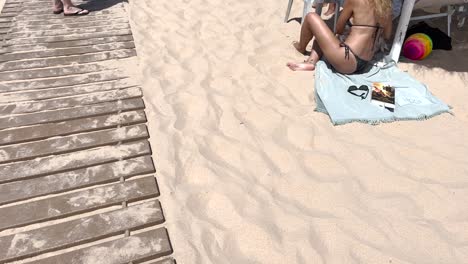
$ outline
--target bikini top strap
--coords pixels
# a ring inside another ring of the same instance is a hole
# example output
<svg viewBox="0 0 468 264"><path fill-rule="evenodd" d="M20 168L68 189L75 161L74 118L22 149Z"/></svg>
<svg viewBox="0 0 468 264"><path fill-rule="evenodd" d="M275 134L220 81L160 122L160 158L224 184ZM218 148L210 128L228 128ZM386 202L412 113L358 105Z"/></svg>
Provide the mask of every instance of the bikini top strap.
<svg viewBox="0 0 468 264"><path fill-rule="evenodd" d="M376 29L373 35L374 41L373 45L375 46L375 44L377 41L379 30L383 29L383 27L378 22L376 25L372 25L356 24L352 25L349 19L346 24L350 26L351 27L355 26L359 27L363 27L374 28Z"/></svg>
<svg viewBox="0 0 468 264"><path fill-rule="evenodd" d="M356 24L350 24L352 23L348 20L347 24L351 27L355 26L360 27L367 27L371 28L382 29L382 28L378 22L377 25L372 25Z"/></svg>

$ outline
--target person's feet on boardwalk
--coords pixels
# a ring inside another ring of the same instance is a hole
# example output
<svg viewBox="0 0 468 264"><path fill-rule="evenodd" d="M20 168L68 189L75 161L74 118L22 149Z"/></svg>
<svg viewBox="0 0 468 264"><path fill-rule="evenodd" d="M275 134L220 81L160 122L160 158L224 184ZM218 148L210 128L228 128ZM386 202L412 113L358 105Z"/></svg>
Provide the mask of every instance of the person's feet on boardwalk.
<svg viewBox="0 0 468 264"><path fill-rule="evenodd" d="M65 16L80 16L89 14L89 11L85 9L80 8L72 4L71 0L54 0L54 4L53 11L54 14L59 14L63 12Z"/></svg>
<svg viewBox="0 0 468 264"><path fill-rule="evenodd" d="M63 12L63 3L59 0L54 0L53 3L53 13L55 14L59 14Z"/></svg>

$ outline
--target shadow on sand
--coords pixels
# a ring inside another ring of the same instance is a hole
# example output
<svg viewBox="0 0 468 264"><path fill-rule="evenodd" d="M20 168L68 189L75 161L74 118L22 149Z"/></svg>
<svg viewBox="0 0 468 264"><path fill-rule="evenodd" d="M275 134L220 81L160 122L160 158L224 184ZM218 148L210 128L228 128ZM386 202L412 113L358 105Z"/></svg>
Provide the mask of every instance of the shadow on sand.
<svg viewBox="0 0 468 264"><path fill-rule="evenodd" d="M457 20L452 21L451 30L452 44L453 50L434 50L426 59L419 61L412 61L401 56L400 61L406 63L410 63L418 66L430 68L440 68L451 72L468 73L468 64L466 60L468 57L468 22L460 28L457 27ZM424 21L432 27L438 28L445 32L447 31L447 17L427 20ZM425 15L429 13L418 13L418 15Z"/></svg>
<svg viewBox="0 0 468 264"><path fill-rule="evenodd" d="M128 3L128 0L87 0L89 1L85 1L85 3L79 5L80 8L83 8L88 10L92 12L100 11L106 9L107 9L115 5L123 3Z"/></svg>

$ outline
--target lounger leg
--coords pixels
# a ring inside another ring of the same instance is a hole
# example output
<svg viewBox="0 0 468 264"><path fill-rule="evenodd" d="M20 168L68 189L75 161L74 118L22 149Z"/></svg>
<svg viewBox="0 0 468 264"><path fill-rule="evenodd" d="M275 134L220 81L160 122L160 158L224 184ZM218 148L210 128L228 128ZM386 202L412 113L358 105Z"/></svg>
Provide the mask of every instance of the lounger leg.
<svg viewBox="0 0 468 264"><path fill-rule="evenodd" d="M401 13L399 22L392 47L392 48L387 58L396 62L398 62L400 54L406 33L414 6L415 2L415 0L405 0L403 4L402 12Z"/></svg>
<svg viewBox="0 0 468 264"><path fill-rule="evenodd" d="M322 12L324 0L316 0L314 1L315 5L315 11L320 17Z"/></svg>
<svg viewBox="0 0 468 264"><path fill-rule="evenodd" d="M336 29L337 21L339 16L339 12L341 7L341 2L338 0L336 1L334 2L336 2L336 6L334 18L334 23L333 32L336 33Z"/></svg>
<svg viewBox="0 0 468 264"><path fill-rule="evenodd" d="M304 0L304 6L302 18L301 23L303 23L306 15L308 14L311 8L312 4L312 0Z"/></svg>
<svg viewBox="0 0 468 264"><path fill-rule="evenodd" d="M451 29L452 17L454 13L455 10L454 9L452 5L448 5L447 8L447 16L448 14L447 18L448 22L446 23L448 24L447 27L447 33L450 38L451 34Z"/></svg>
<svg viewBox="0 0 468 264"><path fill-rule="evenodd" d="M464 5L460 6L458 12L459 10L460 14L458 17L458 22L457 26L458 28L462 28L465 22L466 18L468 14L468 9L467 11L468 4L466 5Z"/></svg>
<svg viewBox="0 0 468 264"><path fill-rule="evenodd" d="M466 18L466 17L468 14L468 9L467 11L468 4L464 5L460 5L457 10L459 14L458 15L458 22L457 26L458 28L462 28L465 22Z"/></svg>
<svg viewBox="0 0 468 264"><path fill-rule="evenodd" d="M289 0L287 9L284 21L285 23L288 22L289 17L292 6L294 0Z"/></svg>

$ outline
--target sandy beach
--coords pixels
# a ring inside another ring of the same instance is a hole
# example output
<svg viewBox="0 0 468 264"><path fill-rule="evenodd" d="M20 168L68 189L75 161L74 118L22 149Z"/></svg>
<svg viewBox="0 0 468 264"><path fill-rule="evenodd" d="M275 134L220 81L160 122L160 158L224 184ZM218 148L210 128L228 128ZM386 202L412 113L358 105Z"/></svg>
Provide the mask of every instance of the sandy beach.
<svg viewBox="0 0 468 264"><path fill-rule="evenodd" d="M430 91L453 108L453 115L445 114L423 121L394 122L375 126L357 123L333 127L327 115L314 111L314 72L292 72L285 66L287 61L301 61L305 58L296 52L290 43L298 38L300 25L297 21L283 23L287 1L225 1L130 1L128 8L137 49L153 151L167 224L174 250L174 258L180 263L237 263L280 263L466 263L468 256L468 214L466 202L468 198L468 62L468 25L454 31L454 51L435 51L426 60L418 62L402 61L400 67L429 86ZM302 10L302 1L295 1L291 17L299 17ZM444 29L444 19L434 21Z"/></svg>

